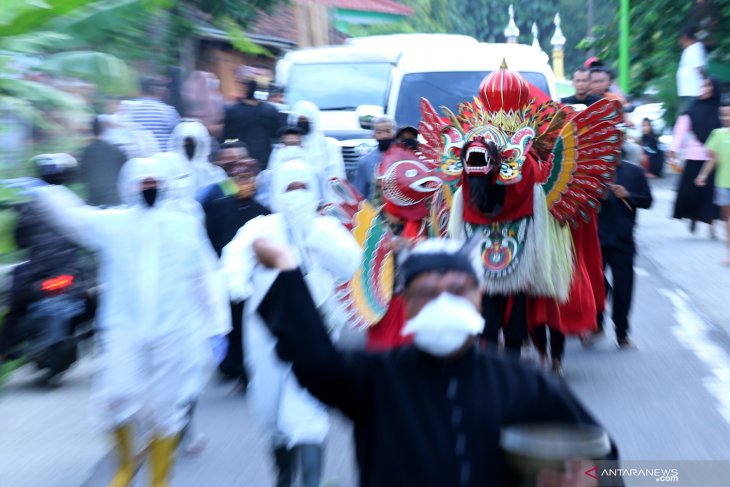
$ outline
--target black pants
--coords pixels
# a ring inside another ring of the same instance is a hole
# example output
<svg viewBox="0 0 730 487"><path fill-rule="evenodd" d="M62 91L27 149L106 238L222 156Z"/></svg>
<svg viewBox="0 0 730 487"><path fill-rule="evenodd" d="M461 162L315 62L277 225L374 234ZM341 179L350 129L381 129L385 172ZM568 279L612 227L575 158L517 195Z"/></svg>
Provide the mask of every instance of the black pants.
<svg viewBox="0 0 730 487"><path fill-rule="evenodd" d="M244 304L243 303L231 304L232 325L232 329L228 336L228 350L226 356L220 364L219 369L225 377L239 380L244 384L248 384L248 379L244 365L243 342L243 310Z"/></svg>
<svg viewBox="0 0 730 487"><path fill-rule="evenodd" d="M550 354L551 358L561 360L564 354L565 335L563 335L558 329L550 328L545 324L540 326L536 326L531 332L531 336L534 344L541 355L547 355L548 329L549 328Z"/></svg>
<svg viewBox="0 0 730 487"><path fill-rule="evenodd" d="M612 319L616 328L616 337L620 340L628 336L629 328L629 316L632 298L634 281L634 259L635 251L633 245L631 248L617 247L602 247L604 275L607 267L611 268L612 278L611 283L604 277L607 294L611 296L612 306ZM603 313L598 314L598 329L603 331Z"/></svg>
<svg viewBox="0 0 730 487"><path fill-rule="evenodd" d="M503 332L506 351L519 353L522 345L527 336L527 316L526 295L518 294L510 297L489 295L485 294L482 301L482 314L485 320L484 339L489 343L497 345L500 328Z"/></svg>

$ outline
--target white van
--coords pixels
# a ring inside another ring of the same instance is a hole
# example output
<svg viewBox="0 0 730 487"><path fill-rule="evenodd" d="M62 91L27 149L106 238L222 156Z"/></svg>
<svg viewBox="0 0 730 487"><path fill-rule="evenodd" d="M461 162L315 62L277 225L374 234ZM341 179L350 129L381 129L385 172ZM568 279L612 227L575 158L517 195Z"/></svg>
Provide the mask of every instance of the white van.
<svg viewBox="0 0 730 487"><path fill-rule="evenodd" d="M441 46L449 46L451 49L460 46L476 45L480 43L474 38L466 35L448 34L440 34L412 33L410 34L399 34L379 35L349 38L345 40L345 45L354 46L391 53L416 48L422 49L437 48Z"/></svg>
<svg viewBox="0 0 730 487"><path fill-rule="evenodd" d="M445 106L456 112L458 103L471 100L478 95L479 86L486 75L499 69L504 58L510 70L518 71L529 82L554 99L558 99L554 76L546 53L529 45L515 44L492 44L480 43L455 52L448 49L432 49L426 52L418 50L404 52L397 65L391 72L391 80L387 103L384 111L395 119L399 125L417 125L420 120L420 98L427 98L435 108Z"/></svg>
<svg viewBox="0 0 730 487"><path fill-rule="evenodd" d="M342 147L348 178L353 178L359 157L376 146L371 137L371 118L385 113L394 118L398 125L417 125L420 120L419 102L422 97L429 99L435 107L446 106L455 111L458 103L474 97L484 76L500 67L503 58L510 68L519 72L530 82L557 100L554 78L546 53L528 45L479 43L467 36L454 36L443 34L407 34L350 40L351 45L298 50L289 53L277 64L277 82L285 86L287 103L293 104L301 100L313 101L322 110L321 125L326 135L336 138Z"/></svg>

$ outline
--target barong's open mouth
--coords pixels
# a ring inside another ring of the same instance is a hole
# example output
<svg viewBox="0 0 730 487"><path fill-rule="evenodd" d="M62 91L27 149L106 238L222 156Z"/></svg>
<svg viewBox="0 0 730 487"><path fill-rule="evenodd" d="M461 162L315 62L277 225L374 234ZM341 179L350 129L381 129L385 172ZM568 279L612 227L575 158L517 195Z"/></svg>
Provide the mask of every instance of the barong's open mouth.
<svg viewBox="0 0 730 487"><path fill-rule="evenodd" d="M472 176L486 176L498 170L501 163L500 151L497 145L491 141L487 142L480 136L467 143L463 149L465 165L464 166L466 174Z"/></svg>

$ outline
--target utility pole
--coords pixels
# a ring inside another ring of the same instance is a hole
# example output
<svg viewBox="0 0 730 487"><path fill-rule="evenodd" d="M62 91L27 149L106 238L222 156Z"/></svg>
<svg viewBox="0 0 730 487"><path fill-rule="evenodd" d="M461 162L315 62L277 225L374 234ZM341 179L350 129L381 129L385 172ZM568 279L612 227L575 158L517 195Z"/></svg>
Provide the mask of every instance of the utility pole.
<svg viewBox="0 0 730 487"><path fill-rule="evenodd" d="M620 20L619 59L619 75L620 87L625 94L629 94L630 82L629 74L630 64L630 40L629 31L630 23L629 14L630 0L620 0Z"/></svg>

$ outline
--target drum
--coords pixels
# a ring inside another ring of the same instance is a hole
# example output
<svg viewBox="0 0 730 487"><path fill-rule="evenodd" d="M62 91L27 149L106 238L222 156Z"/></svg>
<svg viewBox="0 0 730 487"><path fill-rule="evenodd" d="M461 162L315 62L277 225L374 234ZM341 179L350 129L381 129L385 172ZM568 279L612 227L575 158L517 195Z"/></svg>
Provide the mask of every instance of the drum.
<svg viewBox="0 0 730 487"><path fill-rule="evenodd" d="M517 479L519 487L536 486L539 472L546 470L564 472L566 461L579 459L597 461L605 458L611 451L611 445L607 433L599 427L587 425L536 423L511 426L503 430L501 436L501 445L510 473L510 477Z"/></svg>

